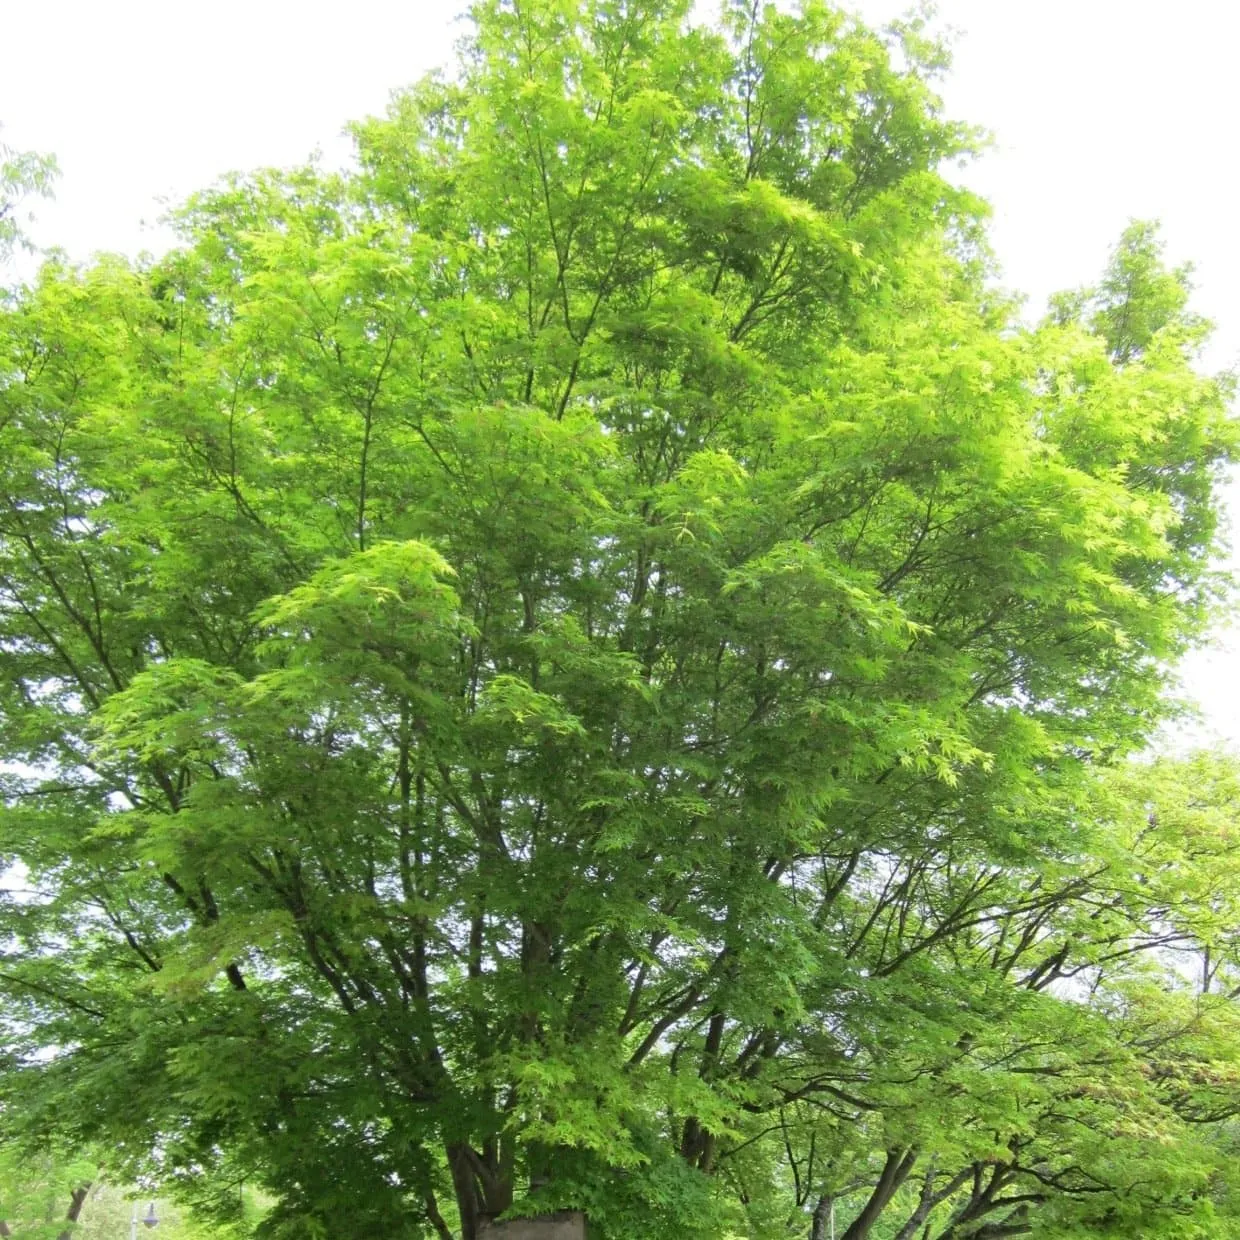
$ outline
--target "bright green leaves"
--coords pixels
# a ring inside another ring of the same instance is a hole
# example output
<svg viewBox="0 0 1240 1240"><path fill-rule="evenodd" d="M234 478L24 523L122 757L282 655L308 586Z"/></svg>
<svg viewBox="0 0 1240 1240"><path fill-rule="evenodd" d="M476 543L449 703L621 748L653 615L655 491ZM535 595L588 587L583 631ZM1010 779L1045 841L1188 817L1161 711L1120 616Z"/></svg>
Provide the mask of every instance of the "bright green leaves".
<svg viewBox="0 0 1240 1240"><path fill-rule="evenodd" d="M602 1237L785 1236L829 1192L850 1221L905 1208L950 1238L1010 1218L985 1204L1021 1187L1063 1229L1099 1220L1075 1168L1135 1195L1158 1140L1184 1153L1163 1213L1180 1217L1218 1150L1185 1134L1233 1086L1231 777L1198 771L1214 809L1189 808L1166 769L1152 770L1166 825L1148 833L1140 773L1098 784L1089 769L1138 748L1161 716L1168 661L1201 633L1212 601L1218 480L1235 444L1223 386L1191 369L1200 331L1147 229L1127 234L1103 283L1031 333L987 290L979 236L985 209L940 174L974 139L942 116L930 83L943 57L915 22L879 38L829 6L728 5L720 29L693 27L683 0L480 3L458 85L427 81L357 128L361 168L236 177L181 212L183 248L148 267L49 268L0 318L0 753L7 762L0 856L25 868L35 897L4 903L6 1028L23 1059L2 1081L12 1104L75 1141L116 1140L173 1180L213 1167L261 1181L278 1199L268 1234L475 1235L481 1214L585 1205ZM1158 952L1208 947L1207 993L1188 996ZM1142 1046L1143 1021L1174 1049Z"/></svg>
<svg viewBox="0 0 1240 1240"><path fill-rule="evenodd" d="M1160 332L1173 326L1201 328L1200 321L1184 314L1189 299L1191 267L1167 270L1162 261L1162 248L1154 223L1134 222L1126 229L1112 257L1111 264L1098 287L1056 297L1053 318L1064 322L1083 318L1089 329L1103 340L1111 357L1120 365L1139 359Z"/></svg>
<svg viewBox="0 0 1240 1240"><path fill-rule="evenodd" d="M432 678L452 662L464 635L446 561L424 543L384 543L319 569L305 584L260 606L253 619L262 637L256 653L263 670L249 683L230 670L188 657L154 663L108 700L98 716L103 731L98 751L103 761L132 761L156 769L169 763L191 762L205 765L239 759L238 749L263 731L264 722L247 722L247 713L262 712L270 699L285 709L300 708L307 723L317 711L347 704L377 688L408 697L415 693L420 669L426 665Z"/></svg>
<svg viewBox="0 0 1240 1240"><path fill-rule="evenodd" d="M479 726L485 728L491 720L513 725L527 743L536 740L543 731L552 736L585 736L585 729L578 719L564 710L554 697L538 692L520 678L509 675L500 675L488 682L480 694L477 718Z"/></svg>
<svg viewBox="0 0 1240 1240"><path fill-rule="evenodd" d="M425 543L381 543L319 569L307 583L260 606L254 617L263 633L259 656L279 663L276 669L259 676L253 687L257 701L269 693L278 696L296 682L322 702L342 700L376 686L407 694L414 692L422 665L428 665L432 677L450 664L467 632L459 617L459 599L449 583L454 572L444 558Z"/></svg>
<svg viewBox="0 0 1240 1240"><path fill-rule="evenodd" d="M154 764L190 760L209 762L224 755L218 730L226 724L226 713L240 681L234 672L194 659L182 659L158 664L138 675L125 690L110 697L98 717L104 735L98 751L104 762L115 760Z"/></svg>

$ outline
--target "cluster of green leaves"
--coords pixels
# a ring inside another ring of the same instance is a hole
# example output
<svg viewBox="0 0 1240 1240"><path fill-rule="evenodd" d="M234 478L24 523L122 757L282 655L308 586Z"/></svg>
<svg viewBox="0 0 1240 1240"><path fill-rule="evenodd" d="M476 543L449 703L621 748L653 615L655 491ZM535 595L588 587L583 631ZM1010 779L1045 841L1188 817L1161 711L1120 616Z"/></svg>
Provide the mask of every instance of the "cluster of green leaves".
<svg viewBox="0 0 1240 1240"><path fill-rule="evenodd" d="M1225 1207L1231 1000L1187 985L1166 961L1172 946L1210 952L1206 977L1230 977L1230 904L1192 865L1195 848L1229 874L1228 831L1207 816L1146 835L1144 794L1094 774L1143 744L1164 711L1170 664L1203 630L1221 588L1212 573L1221 471L1236 444L1224 385L1192 369L1204 331L1147 227L1127 231L1103 280L1027 331L988 285L982 206L939 173L975 139L942 116L932 85L943 57L915 24L878 35L817 0L795 12L730 2L715 28L692 25L687 0L481 0L455 82L425 81L357 130L357 171L263 173L204 192L181 213L184 246L153 264L49 265L0 317L0 856L14 888L0 908L4 1120L22 1146L105 1143L120 1174L156 1176L208 1216L226 1218L236 1177L272 1193L265 1235L476 1236L486 1216L584 1206L601 1237L785 1236L818 1227L835 1201L849 1238L1125 1231L1133 1210L1160 1209L1187 1237Z"/></svg>
<svg viewBox="0 0 1240 1240"><path fill-rule="evenodd" d="M884 871L882 897L838 905L832 931L872 981L853 992L838 1029L806 1047L801 1089L782 1081L780 1106L726 1156L724 1171L764 1221L755 1234L788 1235L788 1186L804 1210L835 1210L841 1236L944 1240L999 1235L1216 1237L1240 1234L1232 1174L1237 1138L1235 1087L1240 1064L1235 885L1240 776L1234 761L1208 755L1181 762L1138 762L1107 773L1050 812L1057 841L1029 864L982 867L957 857L906 859Z"/></svg>

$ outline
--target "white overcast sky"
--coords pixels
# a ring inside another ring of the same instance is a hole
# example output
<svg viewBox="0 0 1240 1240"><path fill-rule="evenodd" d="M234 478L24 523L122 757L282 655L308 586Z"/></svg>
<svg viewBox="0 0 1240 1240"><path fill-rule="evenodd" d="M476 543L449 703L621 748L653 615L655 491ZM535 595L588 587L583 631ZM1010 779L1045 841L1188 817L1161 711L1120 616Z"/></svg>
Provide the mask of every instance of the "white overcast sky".
<svg viewBox="0 0 1240 1240"><path fill-rule="evenodd" d="M168 240L155 224L164 200L178 200L226 171L298 162L317 146L332 160L344 155L340 130L345 121L382 110L389 93L450 57L464 0L212 0L0 0L0 136L13 147L55 152L63 170L55 204L41 206L35 238L82 258L97 250L159 250ZM1219 325L1209 361L1216 369L1240 361L1240 228L1236 221L1235 131L1240 119L1240 0L939 0L938 23L957 31L955 67L943 90L952 113L992 130L996 147L963 177L994 204L993 240L1010 287L1027 293L1036 312L1049 292L1091 280L1128 218L1161 219L1170 257L1197 265L1197 307ZM1210 732L1240 743L1240 640L1223 634L1214 648L1191 659L1185 680L1206 711ZM851 7L876 23L907 9L906 0L853 0Z"/></svg>

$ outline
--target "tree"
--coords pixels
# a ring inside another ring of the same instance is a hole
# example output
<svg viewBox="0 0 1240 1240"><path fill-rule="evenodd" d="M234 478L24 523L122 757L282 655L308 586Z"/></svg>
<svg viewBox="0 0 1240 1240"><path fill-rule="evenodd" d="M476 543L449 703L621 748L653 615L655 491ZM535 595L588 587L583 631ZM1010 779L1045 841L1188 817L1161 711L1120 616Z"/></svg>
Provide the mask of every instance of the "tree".
<svg viewBox="0 0 1240 1240"><path fill-rule="evenodd" d="M691 26L682 0L490 0L477 6L458 82L426 81L357 129L358 171L261 173L204 192L182 212L183 247L153 264L49 265L3 316L0 400L0 750L8 760L0 853L26 893L4 904L5 1119L22 1142L107 1143L123 1174L154 1174L192 1194L204 1171L262 1184L276 1199L265 1234L465 1237L496 1214L584 1207L601 1237L785 1235L806 1157L815 1193L866 1193L848 1240L865 1235L916 1187L957 1209L963 1168L998 1167L995 1130L1020 1178L1043 1174L1024 1142L1064 1149L1052 1077L1017 1132L994 1082L1046 1014L1075 1046L1096 1017L947 964L991 951L981 927L1034 925L1025 955L1044 943L1041 907L1089 924L1064 842L1093 771L1140 747L1160 718L1171 665L1210 617L1220 474L1234 447L1225 386L1191 367L1203 334L1146 230L1126 234L1103 281L1027 332L988 285L982 205L937 171L974 139L943 117L931 83L944 58L916 24L877 35L813 0L797 14L731 3L714 29ZM983 1051L963 1056L963 1011L1001 1019ZM936 1164L923 1156L932 1126L952 1123Z"/></svg>
<svg viewBox="0 0 1240 1240"><path fill-rule="evenodd" d="M0 141L0 262L6 261L16 247L26 244L21 227L20 207L24 199L31 196L48 196L57 173L55 159L32 152L16 152Z"/></svg>
<svg viewBox="0 0 1240 1240"><path fill-rule="evenodd" d="M0 1154L0 1237L39 1238L50 1240L69 1240L97 1173L96 1164L89 1159L15 1159Z"/></svg>
<svg viewBox="0 0 1240 1240"><path fill-rule="evenodd" d="M139 1206L134 1199L142 1196L139 1186L125 1187L109 1183L105 1158L97 1151L79 1159L50 1157L14 1159L0 1155L0 1235L18 1240L113 1240L128 1234L136 1210L145 1218L148 1208L146 1199ZM201 1227L161 1199L157 1212L159 1236L167 1240L218 1240L250 1233L244 1225L261 1216L262 1204L240 1186L232 1185L227 1190L231 1205L232 1225Z"/></svg>
<svg viewBox="0 0 1240 1240"><path fill-rule="evenodd" d="M835 1203L841 1235L951 1240L975 1235L1230 1236L1240 1228L1229 1181L1235 1143L1237 1036L1234 879L1238 778L1234 762L1204 754L1186 762L1136 763L1104 773L1079 804L1064 807L1058 844L1027 870L1022 866L968 884L970 911L953 934L928 947L915 973L867 997L871 1013L849 1024L862 1034L819 1098L800 1095L755 1131L734 1174L761 1186L760 1211L787 1210L769 1159L785 1160L800 1204ZM927 893L900 896L900 919L925 930Z"/></svg>

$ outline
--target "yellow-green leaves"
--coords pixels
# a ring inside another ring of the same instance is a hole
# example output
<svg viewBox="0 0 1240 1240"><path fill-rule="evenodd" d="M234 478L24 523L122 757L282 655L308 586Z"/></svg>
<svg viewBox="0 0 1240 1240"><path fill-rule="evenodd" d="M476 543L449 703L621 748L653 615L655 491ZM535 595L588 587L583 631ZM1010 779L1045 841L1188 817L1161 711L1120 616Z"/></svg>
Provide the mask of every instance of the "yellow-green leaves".
<svg viewBox="0 0 1240 1240"><path fill-rule="evenodd" d="M1200 635L1214 601L1218 481L1236 446L1226 387L1192 369L1202 330L1148 228L1130 229L1097 288L1060 300L1053 320L1027 331L989 285L982 204L943 176L975 137L943 117L932 83L944 56L918 21L876 35L830 5L728 4L718 26L700 25L688 0L484 0L455 80L428 79L356 129L359 166L335 175L313 167L230 178L180 212L181 248L155 262L48 268L0 311L0 866L26 886L0 900L0 1108L28 1137L124 1146L129 1168L181 1186L260 1182L275 1200L266 1235L476 1236L483 1215L585 1207L601 1240L787 1240L832 1202L849 1240L1125 1227L1148 1206L1160 1230L1237 1210L1218 1189L1236 1036L1234 778L1210 763L1097 773L1143 745L1168 710L1169 661Z"/></svg>
<svg viewBox="0 0 1240 1240"><path fill-rule="evenodd" d="M417 654L419 643L431 643L452 628L459 600L447 582L453 574L450 565L433 548L416 541L398 543L382 543L318 570L309 582L263 604L255 613L256 621L267 630L266 645L271 651L294 652L304 643L341 644L345 634L360 646L372 645Z"/></svg>
<svg viewBox="0 0 1240 1240"><path fill-rule="evenodd" d="M227 758L226 733L241 681L234 671L194 659L176 659L154 665L136 676L124 690L109 697L98 715L100 734L97 747L103 761L133 761L158 767L183 762L204 763Z"/></svg>

